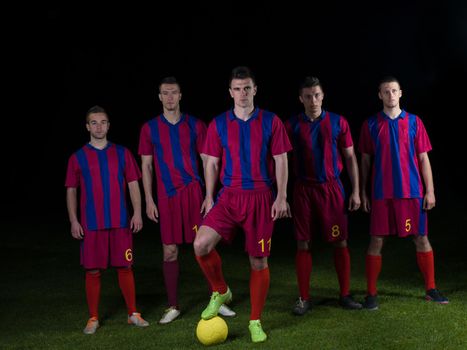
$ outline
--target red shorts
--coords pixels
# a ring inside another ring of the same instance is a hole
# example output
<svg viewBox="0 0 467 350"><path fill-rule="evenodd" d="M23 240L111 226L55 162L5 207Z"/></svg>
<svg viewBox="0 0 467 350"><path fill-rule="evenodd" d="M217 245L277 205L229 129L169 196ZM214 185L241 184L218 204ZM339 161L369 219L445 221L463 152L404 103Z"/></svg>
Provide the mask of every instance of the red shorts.
<svg viewBox="0 0 467 350"><path fill-rule="evenodd" d="M203 195L201 185L196 181L189 184L172 197L158 198L158 205L160 224L161 239L163 244L173 244L192 243L196 232L202 220L202 216L200 212L203 199Z"/></svg>
<svg viewBox="0 0 467 350"><path fill-rule="evenodd" d="M84 237L81 243L81 264L86 269L105 269L110 266L117 267L127 267L132 265L133 261L132 238L132 233L129 228L114 228L105 230L84 230Z"/></svg>
<svg viewBox="0 0 467 350"><path fill-rule="evenodd" d="M343 189L338 181L333 181L321 184L308 185L298 181L294 184L293 205L293 221L295 229L295 236L297 240L304 241L310 241L315 234L322 234L324 239L328 242L342 241L348 239L348 221Z"/></svg>
<svg viewBox="0 0 467 350"><path fill-rule="evenodd" d="M202 225L207 226L213 229L227 242L231 242L237 232L236 228L242 228L245 233L245 249L251 257L265 257L270 255L272 234L274 225L271 215L271 209L274 200L272 190L268 189L264 190L241 190L224 188L215 204L203 221Z"/></svg>
<svg viewBox="0 0 467 350"><path fill-rule="evenodd" d="M405 237L411 235L427 235L428 231L427 213L423 208L423 199L385 199L383 200L373 200L371 205L370 224L370 235L379 235L383 236L392 235L397 235L400 237Z"/></svg>

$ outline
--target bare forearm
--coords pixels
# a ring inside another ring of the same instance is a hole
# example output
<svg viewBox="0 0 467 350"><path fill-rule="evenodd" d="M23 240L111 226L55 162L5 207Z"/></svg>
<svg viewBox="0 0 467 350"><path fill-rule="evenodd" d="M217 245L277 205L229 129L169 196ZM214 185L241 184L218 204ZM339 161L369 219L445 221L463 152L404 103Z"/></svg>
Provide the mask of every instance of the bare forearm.
<svg viewBox="0 0 467 350"><path fill-rule="evenodd" d="M70 222L70 223L77 222L78 222L77 209L78 205L77 194L77 189L75 188L68 188L66 194L66 199L68 214Z"/></svg>
<svg viewBox="0 0 467 350"><path fill-rule="evenodd" d="M287 198L287 192L288 171L287 154L285 153L274 157L275 163L275 169L277 189L277 193L278 197L283 198Z"/></svg>
<svg viewBox="0 0 467 350"><path fill-rule="evenodd" d="M207 158L208 156L206 154L202 153L200 153L200 157L202 161L203 169L203 173L205 173L206 169Z"/></svg>
<svg viewBox="0 0 467 350"><path fill-rule="evenodd" d="M362 194L366 194L367 190L369 173L370 173L371 159L370 155L366 154L362 154L361 161L361 166L360 170L361 178L360 189Z"/></svg>
<svg viewBox="0 0 467 350"><path fill-rule="evenodd" d="M214 197L214 193L216 186L219 173L219 169L218 165L213 162L207 162L205 171L206 191L206 198L211 199L215 198Z"/></svg>
<svg viewBox="0 0 467 350"><path fill-rule="evenodd" d="M420 169L422 177L424 182L425 188L425 192L434 194L434 183L432 171L430 162L427 154L425 153L419 156L420 163Z"/></svg>
<svg viewBox="0 0 467 350"><path fill-rule="evenodd" d="M141 207L142 209L141 200L141 195L138 181L133 181L129 183L128 184L129 192L132 205L133 209L133 212L138 215L141 215Z"/></svg>
<svg viewBox="0 0 467 350"><path fill-rule="evenodd" d="M352 192L355 193L359 194L359 180L358 165L357 160L353 146L343 149L343 153L346 164L346 168L349 176L352 188Z"/></svg>
<svg viewBox="0 0 467 350"><path fill-rule="evenodd" d="M153 202L153 185L152 187L153 181L153 170L152 159L148 158L144 159L143 157L142 170L142 180L144 192L144 194L146 202L151 201Z"/></svg>

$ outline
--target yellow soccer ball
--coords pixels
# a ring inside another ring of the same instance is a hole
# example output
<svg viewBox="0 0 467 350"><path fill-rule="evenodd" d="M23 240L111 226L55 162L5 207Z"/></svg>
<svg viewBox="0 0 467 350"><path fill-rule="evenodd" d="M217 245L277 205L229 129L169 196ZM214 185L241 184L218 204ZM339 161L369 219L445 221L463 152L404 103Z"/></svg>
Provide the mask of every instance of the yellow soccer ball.
<svg viewBox="0 0 467 350"><path fill-rule="evenodd" d="M224 342L227 338L228 334L228 327L226 322L220 316L216 316L208 320L201 319L198 324L196 330L196 335L199 341L203 344L207 346L217 344Z"/></svg>

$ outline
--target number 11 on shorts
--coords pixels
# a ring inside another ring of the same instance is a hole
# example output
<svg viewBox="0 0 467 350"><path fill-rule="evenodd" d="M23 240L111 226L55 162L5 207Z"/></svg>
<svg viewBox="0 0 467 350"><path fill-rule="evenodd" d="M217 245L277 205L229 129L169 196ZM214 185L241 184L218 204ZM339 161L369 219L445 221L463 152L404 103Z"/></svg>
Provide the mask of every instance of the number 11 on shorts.
<svg viewBox="0 0 467 350"><path fill-rule="evenodd" d="M262 240L258 241L258 245L259 243L261 247L261 252L264 253L265 245L264 239L260 239ZM268 248L269 253L271 249L271 237L267 242Z"/></svg>

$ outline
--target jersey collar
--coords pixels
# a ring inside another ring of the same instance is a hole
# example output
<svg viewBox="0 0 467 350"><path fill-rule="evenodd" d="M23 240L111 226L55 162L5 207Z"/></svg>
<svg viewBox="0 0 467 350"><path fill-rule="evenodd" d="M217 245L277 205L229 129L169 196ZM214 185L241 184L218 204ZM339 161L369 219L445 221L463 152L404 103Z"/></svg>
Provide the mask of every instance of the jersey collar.
<svg viewBox="0 0 467 350"><path fill-rule="evenodd" d="M253 112L250 118L246 121L244 121L236 116L233 109L229 110L228 117L231 121L238 120L242 122L248 122L257 118L259 114L259 109L257 106L253 111Z"/></svg>

